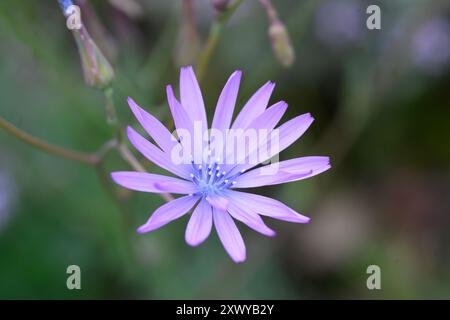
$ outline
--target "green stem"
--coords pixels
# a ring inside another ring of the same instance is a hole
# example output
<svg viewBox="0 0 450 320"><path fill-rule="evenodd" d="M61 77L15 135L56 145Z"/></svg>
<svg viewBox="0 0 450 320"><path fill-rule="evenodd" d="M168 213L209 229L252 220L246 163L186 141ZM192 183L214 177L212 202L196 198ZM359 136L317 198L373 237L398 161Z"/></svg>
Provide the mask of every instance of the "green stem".
<svg viewBox="0 0 450 320"><path fill-rule="evenodd" d="M99 160L99 156L95 153L83 153L66 149L58 146L53 145L45 141L35 137L25 132L8 122L4 118L0 117L0 127L4 129L8 132L24 142L42 151L62 157L68 159L82 163L90 165L95 165Z"/></svg>
<svg viewBox="0 0 450 320"><path fill-rule="evenodd" d="M145 168L142 165L136 158L126 145L122 143L123 144L117 145L117 149L123 160L127 162L134 170L141 172L146 172Z"/></svg>
<svg viewBox="0 0 450 320"><path fill-rule="evenodd" d="M113 96L114 94L114 89L110 86L103 91L105 98L105 108L107 123L115 130L115 134L118 142L120 144L122 140L122 134L120 126L120 123L118 119Z"/></svg>
<svg viewBox="0 0 450 320"><path fill-rule="evenodd" d="M233 4L228 7L225 12L221 13L212 24L208 38L205 46L200 56L197 64L197 68L196 72L198 81L201 82L203 78L212 56L216 48L223 28L226 23L241 4L242 4L243 0L236 0Z"/></svg>
<svg viewBox="0 0 450 320"><path fill-rule="evenodd" d="M121 130L120 123L118 119L113 97L114 92L112 87L109 87L103 91L106 99L106 103L105 107L107 116L107 120L110 125L113 126L116 131L116 137L117 141L116 148L123 160L127 162L134 170L141 172L146 172L145 168L142 165L136 158L133 153L129 150L128 146L123 142L123 134ZM165 193L160 196L166 201L170 201L174 198L169 194Z"/></svg>

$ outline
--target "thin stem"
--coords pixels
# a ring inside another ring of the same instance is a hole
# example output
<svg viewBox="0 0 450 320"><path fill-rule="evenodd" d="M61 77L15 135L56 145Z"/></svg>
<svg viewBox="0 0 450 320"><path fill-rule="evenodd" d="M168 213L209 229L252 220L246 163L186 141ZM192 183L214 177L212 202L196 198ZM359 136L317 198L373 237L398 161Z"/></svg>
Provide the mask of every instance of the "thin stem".
<svg viewBox="0 0 450 320"><path fill-rule="evenodd" d="M96 153L83 153L66 149L58 146L53 145L45 141L35 137L23 131L10 123L6 120L0 116L0 127L4 129L8 132L24 142L42 151L62 157L68 159L82 163L91 165L95 165L99 160L99 159Z"/></svg>
<svg viewBox="0 0 450 320"><path fill-rule="evenodd" d="M118 147L117 146L117 140L115 139L111 139L102 145L96 153L98 160L98 162L102 162L107 153L114 148Z"/></svg>
<svg viewBox="0 0 450 320"><path fill-rule="evenodd" d="M146 172L145 168L140 163L133 154L128 148L125 144L121 144L117 146L119 153L123 159L124 160L135 170L141 172Z"/></svg>
<svg viewBox="0 0 450 320"><path fill-rule="evenodd" d="M118 119L113 96L114 95L114 91L112 87L108 87L103 91L105 98L105 109L107 121L108 124L112 126L115 131L115 134L117 139L120 144L122 140L122 134L119 121Z"/></svg>
<svg viewBox="0 0 450 320"><path fill-rule="evenodd" d="M270 23L272 23L278 20L278 15L272 4L270 0L259 0L259 1L264 8L265 10Z"/></svg>
<svg viewBox="0 0 450 320"><path fill-rule="evenodd" d="M203 78L212 56L216 48L224 25L231 17L238 7L242 4L243 0L236 0L233 4L228 7L223 13L220 13L212 25L210 31L206 44L202 52L198 61L197 68L196 72L198 81L201 82Z"/></svg>
<svg viewBox="0 0 450 320"><path fill-rule="evenodd" d="M112 87L109 87L103 91L106 99L106 105L105 107L107 116L107 120L110 125L114 127L116 134L117 143L115 146L124 161L125 161L135 170L141 172L146 172L145 168L142 165L136 158L123 141L123 134L121 128L120 123L118 119L113 97L114 91ZM170 201L174 199L170 194L164 193L160 196L166 201Z"/></svg>
<svg viewBox="0 0 450 320"><path fill-rule="evenodd" d="M146 172L145 168L144 168L125 144L121 144L117 146L117 148L122 158L135 170L141 172ZM174 199L172 195L168 193L163 193L161 194L160 194L163 199L168 202Z"/></svg>

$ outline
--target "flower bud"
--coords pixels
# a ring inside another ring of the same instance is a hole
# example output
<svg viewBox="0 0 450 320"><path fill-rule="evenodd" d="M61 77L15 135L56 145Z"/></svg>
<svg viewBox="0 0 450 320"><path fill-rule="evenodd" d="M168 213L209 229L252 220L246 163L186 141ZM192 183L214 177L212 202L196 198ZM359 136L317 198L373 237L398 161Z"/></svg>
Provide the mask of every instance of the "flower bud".
<svg viewBox="0 0 450 320"><path fill-rule="evenodd" d="M84 26L79 29L73 30L73 33L78 47L84 78L87 85L99 89L104 89L109 86L114 78L114 71L110 64L93 40Z"/></svg>
<svg viewBox="0 0 450 320"><path fill-rule="evenodd" d="M89 34L81 18L80 7L73 4L73 1L69 0L58 0L59 4L67 20L66 23L68 29L71 30L75 38L80 56L84 78L87 85L102 90L109 87L114 77L114 72L110 64Z"/></svg>
<svg viewBox="0 0 450 320"><path fill-rule="evenodd" d="M273 50L279 62L284 66L288 67L292 65L294 61L295 57L294 49L293 49L288 32L284 24L280 20L275 20L270 24L269 29L269 36L271 40Z"/></svg>
<svg viewBox="0 0 450 320"><path fill-rule="evenodd" d="M283 66L288 67L292 65L294 61L295 57L294 49L293 49L288 32L285 25L281 21L278 17L278 14L276 10L273 6L271 0L259 0L259 1L266 12L269 22L269 28L268 32L271 40L273 50L277 59Z"/></svg>

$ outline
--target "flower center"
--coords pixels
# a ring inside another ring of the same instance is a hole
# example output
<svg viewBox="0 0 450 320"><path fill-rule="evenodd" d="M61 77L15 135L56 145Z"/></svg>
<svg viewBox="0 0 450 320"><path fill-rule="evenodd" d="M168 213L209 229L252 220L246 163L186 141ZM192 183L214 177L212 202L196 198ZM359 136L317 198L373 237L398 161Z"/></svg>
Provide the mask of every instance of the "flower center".
<svg viewBox="0 0 450 320"><path fill-rule="evenodd" d="M201 165L196 165L192 160L193 173L190 174L192 181L198 186L199 190L196 194L202 194L203 196L214 195L220 194L221 191L230 187L236 184L236 178L244 172L242 171L238 173L230 175L226 172L222 170L219 164L219 158L216 161Z"/></svg>

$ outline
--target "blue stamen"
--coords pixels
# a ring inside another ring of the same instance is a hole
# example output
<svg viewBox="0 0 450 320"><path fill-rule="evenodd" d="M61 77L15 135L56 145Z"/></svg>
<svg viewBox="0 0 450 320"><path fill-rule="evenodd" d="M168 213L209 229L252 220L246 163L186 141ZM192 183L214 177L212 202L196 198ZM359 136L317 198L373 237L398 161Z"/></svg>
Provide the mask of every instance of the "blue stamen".
<svg viewBox="0 0 450 320"><path fill-rule="evenodd" d="M218 158L213 161L199 165L193 165L194 170L190 176L193 182L197 185L199 189L198 194L202 194L203 196L207 196L213 194L215 195L228 188L236 184L236 178L240 176L244 171L244 170L234 174L227 176L229 174L225 171L222 171L220 165L219 166L220 159ZM210 156L208 160L212 160Z"/></svg>

